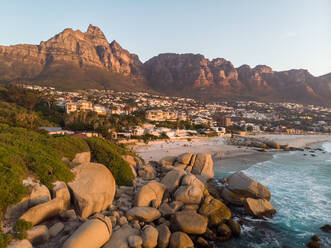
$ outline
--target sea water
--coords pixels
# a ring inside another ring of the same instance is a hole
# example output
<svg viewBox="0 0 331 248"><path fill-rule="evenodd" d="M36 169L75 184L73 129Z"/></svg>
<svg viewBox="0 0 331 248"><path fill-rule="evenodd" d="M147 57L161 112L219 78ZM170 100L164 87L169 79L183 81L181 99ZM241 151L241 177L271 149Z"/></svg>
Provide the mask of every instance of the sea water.
<svg viewBox="0 0 331 248"><path fill-rule="evenodd" d="M308 151L301 152L299 151L274 155L272 160L254 165L243 171L247 174L263 184L271 191L271 201L277 212L272 219L258 220L247 217L245 219L245 223L242 227L242 234L240 238L236 239L220 244L220 247L259 247L263 248L282 247L305 247L310 240L311 236L316 234L320 238L323 247L331 247L331 233L327 233L320 230L320 227L326 224L331 224L331 143L325 143L321 146L324 151L316 151L312 153Z"/></svg>

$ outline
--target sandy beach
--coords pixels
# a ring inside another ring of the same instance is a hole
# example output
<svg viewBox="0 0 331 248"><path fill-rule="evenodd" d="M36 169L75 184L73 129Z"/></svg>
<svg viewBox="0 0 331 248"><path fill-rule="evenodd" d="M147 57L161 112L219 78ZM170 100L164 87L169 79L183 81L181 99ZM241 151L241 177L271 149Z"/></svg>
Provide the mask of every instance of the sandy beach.
<svg viewBox="0 0 331 248"><path fill-rule="evenodd" d="M140 144L131 148L146 161L157 161L166 156L177 156L183 153L189 152L192 153L207 153L212 154L214 162L214 169L216 174L232 172L245 169L254 164L263 162L271 159L276 152L272 150L266 152L262 152L255 148L247 147L239 147L225 144L226 138L219 137L210 138L192 139L191 141L183 140L159 141L151 142L148 144ZM331 135L276 135L257 135L253 137L257 138L262 137L271 139L280 144L296 147L303 147L322 142L331 141Z"/></svg>

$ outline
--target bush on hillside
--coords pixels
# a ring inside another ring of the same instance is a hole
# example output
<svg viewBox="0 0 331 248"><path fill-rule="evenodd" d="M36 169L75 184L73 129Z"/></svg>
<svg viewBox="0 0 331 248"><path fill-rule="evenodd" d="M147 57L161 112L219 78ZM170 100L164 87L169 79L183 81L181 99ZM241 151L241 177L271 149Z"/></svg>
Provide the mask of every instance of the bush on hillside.
<svg viewBox="0 0 331 248"><path fill-rule="evenodd" d="M3 232L0 228L0 248L6 248L8 244L9 244L12 239L12 236L4 233Z"/></svg>
<svg viewBox="0 0 331 248"><path fill-rule="evenodd" d="M106 140L99 138L94 137L87 140L87 142L90 148L92 156L92 159L99 163L104 164L112 173L115 179L117 185L132 185L132 181L134 178L132 171L128 163L121 158L122 155L128 155L129 153L124 149Z"/></svg>
<svg viewBox="0 0 331 248"><path fill-rule="evenodd" d="M55 137L22 128L10 127L0 123L0 212L9 205L17 202L27 193L27 189L22 184L23 179L32 174L39 178L40 182L50 188L52 188L52 183L57 180L68 182L75 177L66 163L61 160L64 155L69 158L73 158L74 154L88 150L88 147L84 140L67 136Z"/></svg>
<svg viewBox="0 0 331 248"><path fill-rule="evenodd" d="M27 230L31 229L33 225L32 224L31 222L28 222L22 219L18 219L13 229L14 231L14 235L16 238L21 240L26 238L27 236Z"/></svg>

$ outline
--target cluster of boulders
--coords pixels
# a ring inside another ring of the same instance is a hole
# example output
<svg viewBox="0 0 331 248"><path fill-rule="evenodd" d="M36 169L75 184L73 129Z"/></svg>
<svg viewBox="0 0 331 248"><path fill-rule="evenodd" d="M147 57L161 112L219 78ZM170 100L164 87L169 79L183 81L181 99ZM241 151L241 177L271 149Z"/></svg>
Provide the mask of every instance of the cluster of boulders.
<svg viewBox="0 0 331 248"><path fill-rule="evenodd" d="M254 217L261 218L266 217L271 218L276 211L270 202L271 195L269 190L263 185L250 177L243 172L239 171L222 180L224 185L221 189L221 196L225 202L233 205L240 206L244 207L246 213Z"/></svg>
<svg viewBox="0 0 331 248"><path fill-rule="evenodd" d="M209 189L209 183L214 177L212 156L208 154L195 154L187 153L176 157L169 157L162 159L158 162L145 164L142 160L126 155L125 159L130 165L136 177L132 186L116 186L114 178L110 172L104 165L90 162L90 157L86 154L70 164L75 175L75 180L67 184L63 182L56 182L51 192L44 186L31 181L31 193L19 203L8 208L3 222L7 227L7 232L11 231L10 223L18 218L23 219L33 224L33 228L27 231L27 238L23 240L13 240L8 247L15 248L41 247L88 248L118 248L125 247L138 248L169 247L173 248L198 247L213 247L214 243L227 240L240 235L241 227L225 203L244 205L248 213L257 217L272 216L274 209L268 205L270 198L270 192L262 185L242 173L237 173L227 178L223 187L214 194ZM221 195L223 199L216 196Z"/></svg>
<svg viewBox="0 0 331 248"><path fill-rule="evenodd" d="M242 146L254 147L264 149L283 149L287 146L282 146L279 144L269 139L264 138L260 138L248 137L244 136L234 135L234 136L228 139L227 142L229 145Z"/></svg>

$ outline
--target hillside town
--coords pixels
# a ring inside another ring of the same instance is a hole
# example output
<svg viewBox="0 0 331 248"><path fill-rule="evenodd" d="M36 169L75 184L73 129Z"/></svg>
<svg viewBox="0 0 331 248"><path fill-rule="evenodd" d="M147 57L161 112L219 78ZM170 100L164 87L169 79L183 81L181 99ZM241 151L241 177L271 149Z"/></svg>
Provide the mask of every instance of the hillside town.
<svg viewBox="0 0 331 248"><path fill-rule="evenodd" d="M170 138L210 134L215 135L223 135L227 133L238 133L242 135L256 133L275 133L294 134L317 133L331 133L331 108L311 105L305 105L294 103L269 103L254 101L243 101L208 103L190 98L163 96L140 92L118 92L110 90L96 90L63 91L50 87L45 87L33 85L24 85L25 88L39 91L55 100L54 104L62 108L69 115L76 112L84 112L89 111L94 112L99 116L112 116L116 115L129 116L138 111L143 111L146 122L140 125L129 128L115 135L119 137L131 138L148 134L156 136L163 134ZM190 129L182 129L175 123L184 122L189 123L195 127ZM171 128L168 123L174 123ZM59 130L55 132L64 132L60 128Z"/></svg>

